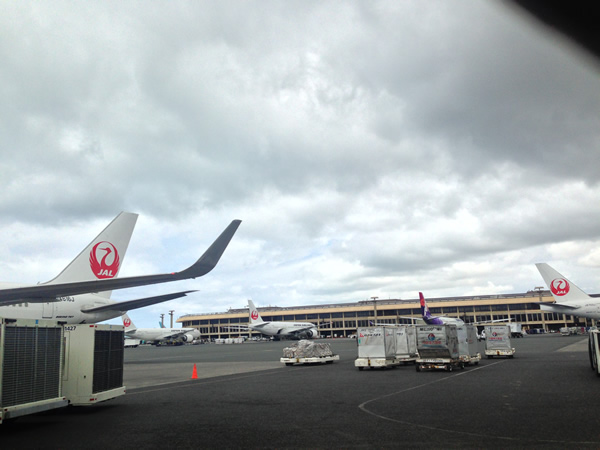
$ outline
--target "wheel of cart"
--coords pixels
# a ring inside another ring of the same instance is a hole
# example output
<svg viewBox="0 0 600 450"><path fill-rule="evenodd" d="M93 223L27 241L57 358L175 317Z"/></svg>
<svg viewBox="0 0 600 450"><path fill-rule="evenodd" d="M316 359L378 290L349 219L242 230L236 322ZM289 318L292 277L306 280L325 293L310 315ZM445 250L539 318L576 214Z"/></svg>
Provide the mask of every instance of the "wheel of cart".
<svg viewBox="0 0 600 450"><path fill-rule="evenodd" d="M448 364L446 365L446 369L448 372L452 372L453 370L453 366L452 364Z"/></svg>
<svg viewBox="0 0 600 450"><path fill-rule="evenodd" d="M290 362L286 362L285 365L287 366L291 366L294 364Z"/></svg>

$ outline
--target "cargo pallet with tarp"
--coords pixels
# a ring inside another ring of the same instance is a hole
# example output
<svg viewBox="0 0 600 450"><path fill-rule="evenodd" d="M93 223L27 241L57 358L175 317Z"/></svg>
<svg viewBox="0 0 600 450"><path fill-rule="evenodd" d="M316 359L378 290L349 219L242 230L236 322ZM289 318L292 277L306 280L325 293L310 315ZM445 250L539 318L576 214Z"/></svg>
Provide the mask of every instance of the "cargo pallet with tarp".
<svg viewBox="0 0 600 450"><path fill-rule="evenodd" d="M496 356L505 356L512 359L516 350L511 345L510 339L511 333L509 325L488 325L484 327L486 336L485 343L485 354L488 358L492 358Z"/></svg>
<svg viewBox="0 0 600 450"><path fill-rule="evenodd" d="M464 369L464 363L460 358L457 331L455 325L425 325L416 327L417 341L417 350L420 356L416 361L416 370L420 371L424 369L441 369L451 371L455 368Z"/></svg>
<svg viewBox="0 0 600 450"><path fill-rule="evenodd" d="M457 334L459 342L459 359L468 365L471 364L477 365L481 359L481 355L478 351L477 329L474 325L466 324L465 325L457 326Z"/></svg>
<svg viewBox="0 0 600 450"><path fill-rule="evenodd" d="M287 366L291 366L295 364L330 364L339 359L339 355L334 355L331 350L329 344L312 342L307 340L301 340L297 343L295 343L283 349L283 357L279 360Z"/></svg>
<svg viewBox="0 0 600 450"><path fill-rule="evenodd" d="M396 355L396 327L388 326L375 326L373 327L359 327L357 330L357 338L358 356L355 361L355 367L362 371L365 367L373 368L383 368L394 367L403 363Z"/></svg>

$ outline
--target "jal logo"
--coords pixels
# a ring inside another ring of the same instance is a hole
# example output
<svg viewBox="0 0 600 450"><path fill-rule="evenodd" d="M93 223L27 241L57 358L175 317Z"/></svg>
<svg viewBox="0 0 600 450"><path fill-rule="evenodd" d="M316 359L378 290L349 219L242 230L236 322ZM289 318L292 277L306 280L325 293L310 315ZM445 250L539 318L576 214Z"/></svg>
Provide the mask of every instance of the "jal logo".
<svg viewBox="0 0 600 450"><path fill-rule="evenodd" d="M128 318L127 318L123 320L123 323L125 327L129 327L131 324L131 320Z"/></svg>
<svg viewBox="0 0 600 450"><path fill-rule="evenodd" d="M558 278L556 279L555 279L551 282L550 287L552 293L557 296L562 296L566 295L569 291L570 290L570 286L567 280L563 278Z"/></svg>
<svg viewBox="0 0 600 450"><path fill-rule="evenodd" d="M251 317L253 320L257 320L259 315L258 312L259 311L254 310L253 312L252 310Z"/></svg>
<svg viewBox="0 0 600 450"><path fill-rule="evenodd" d="M99 279L114 278L118 273L120 261L118 252L115 246L109 242L105 241L101 241L94 246L90 253L90 267L95 276Z"/></svg>
<svg viewBox="0 0 600 450"><path fill-rule="evenodd" d="M493 332L492 335L493 337L497 337L498 335L498 333L497 332Z"/></svg>
<svg viewBox="0 0 600 450"><path fill-rule="evenodd" d="M435 334L431 333L428 336L428 340L432 340L431 341L435 340L435 336L436 338Z"/></svg>

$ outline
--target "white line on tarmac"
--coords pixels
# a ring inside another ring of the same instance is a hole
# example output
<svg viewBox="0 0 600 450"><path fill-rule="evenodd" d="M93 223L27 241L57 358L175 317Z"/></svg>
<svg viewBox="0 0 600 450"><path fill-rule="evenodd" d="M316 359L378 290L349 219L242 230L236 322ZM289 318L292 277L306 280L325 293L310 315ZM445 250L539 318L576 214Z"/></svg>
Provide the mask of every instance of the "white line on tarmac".
<svg viewBox="0 0 600 450"><path fill-rule="evenodd" d="M585 441L581 442L540 439L528 439L505 436L490 435L442 428L430 426L420 423L415 423L401 420L381 415L369 410L366 406L371 403L407 392L419 389L460 376L467 375L492 366L509 361L506 359L499 361L467 371L454 374L423 384L398 391L368 400L359 405L358 408L364 412L378 418L395 423L426 429L437 432L444 432L461 435L464 435L489 439L500 439L508 441L517 441L521 443L528 442L558 444L565 444L596 445L600 444L600 442L595 442Z"/></svg>

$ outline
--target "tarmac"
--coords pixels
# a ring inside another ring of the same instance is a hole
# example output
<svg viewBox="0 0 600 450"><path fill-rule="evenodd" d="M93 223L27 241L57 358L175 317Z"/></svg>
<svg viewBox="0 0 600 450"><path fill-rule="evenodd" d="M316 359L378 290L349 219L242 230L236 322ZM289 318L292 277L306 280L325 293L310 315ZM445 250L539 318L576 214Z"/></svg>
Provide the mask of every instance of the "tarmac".
<svg viewBox="0 0 600 450"><path fill-rule="evenodd" d="M8 448L145 448L177 449L220 448L325 448L600 448L600 423L594 408L600 398L600 380L590 368L587 350L587 336L567 336L550 334L529 336L511 341L516 350L514 358L483 359L478 365L452 372L438 371L416 372L413 364L390 369L369 369L360 371L353 365L357 354L356 339L324 339L341 359L332 364L284 366L279 360L288 341L220 345L214 344L167 347L143 346L125 349L125 373L126 395L94 406L65 408L20 418L11 423L0 425L0 442ZM198 378L192 379L194 364Z"/></svg>

